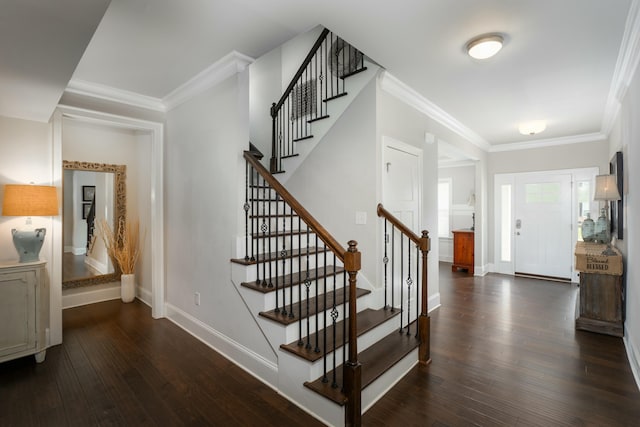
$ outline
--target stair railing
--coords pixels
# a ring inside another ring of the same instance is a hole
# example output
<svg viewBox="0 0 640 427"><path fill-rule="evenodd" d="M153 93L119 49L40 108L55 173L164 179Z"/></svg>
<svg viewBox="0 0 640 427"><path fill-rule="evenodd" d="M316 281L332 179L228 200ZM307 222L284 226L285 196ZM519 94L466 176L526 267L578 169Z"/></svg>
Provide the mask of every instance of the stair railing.
<svg viewBox="0 0 640 427"><path fill-rule="evenodd" d="M297 345L321 355L323 359L323 381L346 396L346 425L360 425L361 413L361 366L358 360L357 339L357 274L361 267L361 255L354 240L349 241L346 249L288 192L258 160L254 151L244 151L244 157L246 162L245 177L245 263L256 265L256 286L275 292L277 315L291 323L298 322L299 336ZM336 343L340 303L345 319L342 332L343 343ZM336 372L340 362L343 366L342 384L338 384ZM343 277L343 285L340 293L336 278L341 273ZM343 350L341 361L336 360L336 350L341 345ZM332 328L333 342L328 342L326 331L328 327ZM316 283L314 299L309 292L314 279ZM333 266L327 267L327 251L333 259ZM298 303L294 304L294 289L297 285ZM344 269L336 267L337 261L343 263ZM320 326L326 332L320 340ZM315 335L311 329L311 323L315 323ZM321 281L324 292L319 296ZM332 301L327 299L327 293L332 294ZM302 320L306 313L306 326ZM293 272L297 265L298 274ZM331 319L327 320L327 310ZM316 318L311 322L312 314Z"/></svg>
<svg viewBox="0 0 640 427"><path fill-rule="evenodd" d="M384 208L382 204L377 204L377 215L384 219L384 257L383 255L385 308L392 311L400 310L400 322L399 333L410 335L412 330L411 299L413 293L416 305L414 315L417 319L415 327L415 337L420 340L419 351L419 362L423 364L430 364L430 319L428 313L428 296L427 259L430 248L430 239L427 231L423 229L421 238L391 213ZM415 284L420 286L411 286Z"/></svg>
<svg viewBox="0 0 640 427"><path fill-rule="evenodd" d="M279 100L272 104L270 111L272 119L272 153L270 161L270 171L274 173L282 171L282 159L298 155L297 142L311 138L310 127L311 123L329 117L327 110L327 102L347 94L345 90L345 78L364 70L364 54L327 29L324 29L314 44Z"/></svg>

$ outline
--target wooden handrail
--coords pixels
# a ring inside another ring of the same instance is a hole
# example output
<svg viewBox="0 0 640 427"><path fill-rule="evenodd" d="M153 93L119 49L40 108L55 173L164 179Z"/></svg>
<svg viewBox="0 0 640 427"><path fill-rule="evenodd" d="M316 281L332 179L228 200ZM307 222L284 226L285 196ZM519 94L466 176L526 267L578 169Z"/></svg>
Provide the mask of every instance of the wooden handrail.
<svg viewBox="0 0 640 427"><path fill-rule="evenodd" d="M304 71L311 61L311 60L329 32L329 30L325 28L321 33L317 40L312 47L286 89L278 102L273 104L271 108L271 116L274 117L276 116L278 111L282 106L286 99L289 95L295 86L298 80L302 75Z"/></svg>
<svg viewBox="0 0 640 427"><path fill-rule="evenodd" d="M347 251L293 196L286 190L284 186L271 175L267 170L253 155L250 151L244 151L244 157L246 161L250 163L253 167L269 184L297 214L313 231L336 255L341 262L344 262Z"/></svg>
<svg viewBox="0 0 640 427"><path fill-rule="evenodd" d="M422 247L426 239L423 239L418 236L410 229L397 218L383 207L383 206L380 202L377 206L377 215L380 217L384 217L403 233L409 237L415 244L419 246L421 250L429 250L429 247Z"/></svg>

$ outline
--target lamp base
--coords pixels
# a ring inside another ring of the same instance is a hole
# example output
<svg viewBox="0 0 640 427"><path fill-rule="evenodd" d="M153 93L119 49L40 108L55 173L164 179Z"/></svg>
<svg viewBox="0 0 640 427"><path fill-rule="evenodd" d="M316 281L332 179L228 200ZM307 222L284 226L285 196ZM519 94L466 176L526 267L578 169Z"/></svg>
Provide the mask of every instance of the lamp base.
<svg viewBox="0 0 640 427"><path fill-rule="evenodd" d="M39 253L43 244L46 233L46 228L38 228L33 230L22 230L12 229L13 241L15 247L19 255L19 262L22 263L39 261Z"/></svg>

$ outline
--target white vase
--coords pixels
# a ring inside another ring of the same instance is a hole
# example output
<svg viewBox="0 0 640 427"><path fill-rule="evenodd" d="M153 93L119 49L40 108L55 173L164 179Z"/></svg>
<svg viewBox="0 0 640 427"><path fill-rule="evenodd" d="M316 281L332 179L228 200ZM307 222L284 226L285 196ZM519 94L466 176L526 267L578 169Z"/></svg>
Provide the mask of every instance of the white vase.
<svg viewBox="0 0 640 427"><path fill-rule="evenodd" d="M135 274L121 274L121 298L123 302L127 303L132 302L135 298Z"/></svg>

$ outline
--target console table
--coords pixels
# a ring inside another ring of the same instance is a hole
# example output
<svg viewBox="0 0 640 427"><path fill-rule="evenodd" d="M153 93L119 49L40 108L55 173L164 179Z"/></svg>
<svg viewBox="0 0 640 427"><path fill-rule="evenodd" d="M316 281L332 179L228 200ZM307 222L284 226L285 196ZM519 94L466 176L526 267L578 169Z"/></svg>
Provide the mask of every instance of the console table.
<svg viewBox="0 0 640 427"><path fill-rule="evenodd" d="M624 336L624 306L623 269L622 256L618 250L612 247L614 255L601 255L607 245L601 244L578 242L575 253L576 259L576 270L580 271L580 283L579 316L576 320L576 329L591 331L620 337Z"/></svg>
<svg viewBox="0 0 640 427"><path fill-rule="evenodd" d="M47 275L44 261L24 263L0 263L0 362L34 354L37 362L41 363L45 359L47 343L47 334L49 327L49 293Z"/></svg>

